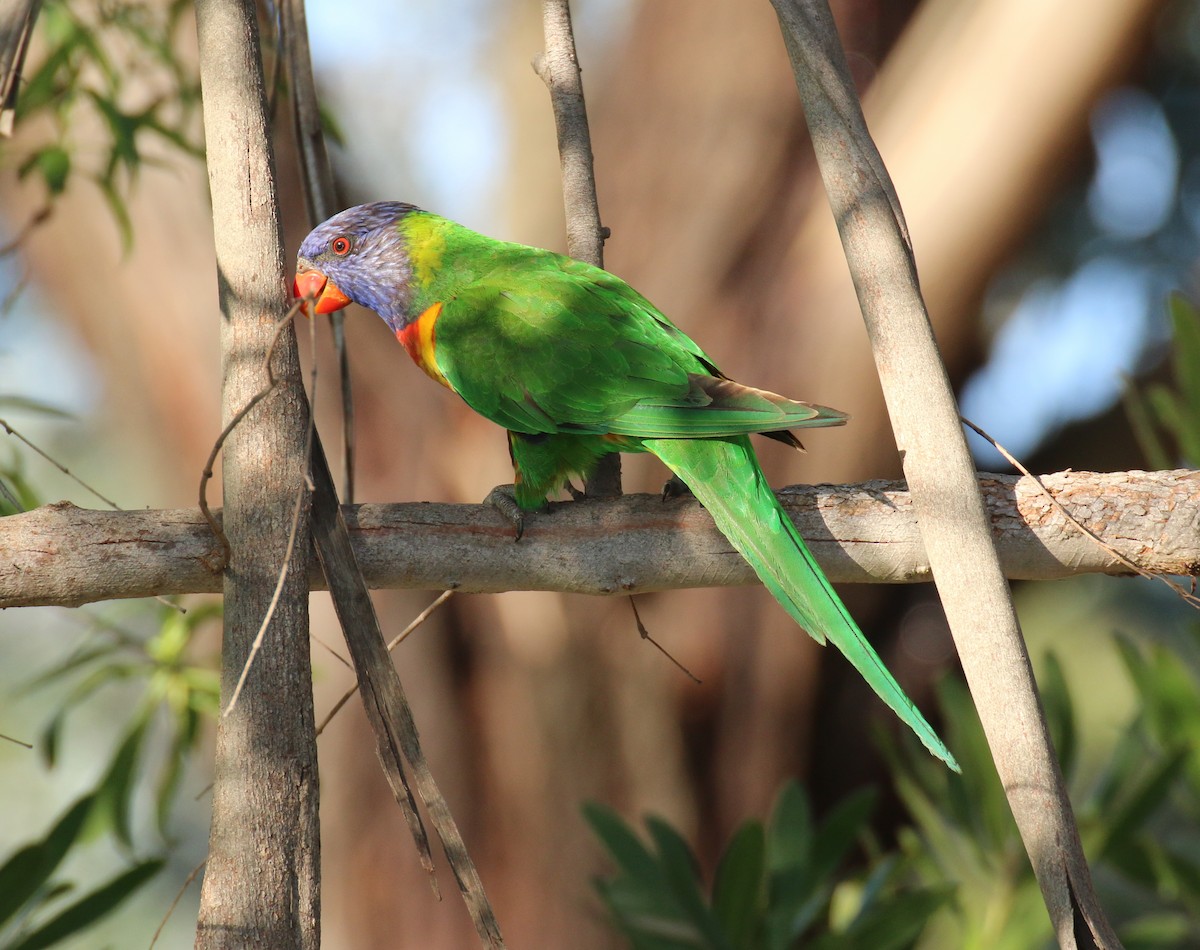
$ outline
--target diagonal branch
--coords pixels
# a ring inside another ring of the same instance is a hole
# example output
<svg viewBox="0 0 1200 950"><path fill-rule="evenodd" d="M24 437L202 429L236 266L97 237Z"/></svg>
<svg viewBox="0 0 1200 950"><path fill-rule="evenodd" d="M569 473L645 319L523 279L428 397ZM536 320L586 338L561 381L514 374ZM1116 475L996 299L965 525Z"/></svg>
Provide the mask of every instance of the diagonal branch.
<svg viewBox="0 0 1200 950"><path fill-rule="evenodd" d="M423 753L413 715L398 674L388 654L379 620L357 563L323 446L317 437L312 454L314 544L351 655L364 709L375 736L377 757L408 824L422 864L430 874L430 884L438 892L429 842L402 764L406 760L412 770L416 789L434 826L483 946L500 949L504 945L491 904L460 832ZM308 214L314 225L334 212L335 194L312 72L303 0L284 0L281 18ZM348 362L341 314L336 314L333 327L342 385L345 483L347 498L353 498L354 426Z"/></svg>
<svg viewBox="0 0 1200 950"><path fill-rule="evenodd" d="M324 137L322 121L312 68L304 0L283 0L280 9L280 25L291 100L294 132L298 148L304 195L309 225L314 226L337 212L334 178ZM337 360L342 408L342 468L345 502L352 503L355 496L355 425L352 386L344 325L345 313L337 312L328 315Z"/></svg>
<svg viewBox="0 0 1200 950"><path fill-rule="evenodd" d="M774 0L821 171L866 322L884 394L939 594L1002 782L1062 948L1120 946L1096 898L1071 807L1049 737L1032 672L1001 564L997 555L955 402L920 293L911 245L895 190L867 129L826 0Z"/></svg>
<svg viewBox="0 0 1200 950"><path fill-rule="evenodd" d="M0 137L11 137L12 133L23 65L29 42L42 0L7 0L0 10Z"/></svg>

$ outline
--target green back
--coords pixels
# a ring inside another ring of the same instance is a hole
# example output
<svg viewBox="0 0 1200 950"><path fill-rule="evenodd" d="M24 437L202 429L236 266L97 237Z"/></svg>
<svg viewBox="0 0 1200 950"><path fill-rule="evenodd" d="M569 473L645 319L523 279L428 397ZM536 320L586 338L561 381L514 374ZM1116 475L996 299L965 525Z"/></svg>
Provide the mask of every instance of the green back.
<svg viewBox="0 0 1200 950"><path fill-rule="evenodd" d="M552 252L498 241L433 215L422 213L406 216L404 227L414 272L414 313L440 302L443 306L436 325L436 362L453 389L476 411L510 430L524 433L615 434L633 437L710 437L804 426L840 424L846 418L840 413L732 384L712 385L721 375L710 357L651 304L616 275Z"/></svg>

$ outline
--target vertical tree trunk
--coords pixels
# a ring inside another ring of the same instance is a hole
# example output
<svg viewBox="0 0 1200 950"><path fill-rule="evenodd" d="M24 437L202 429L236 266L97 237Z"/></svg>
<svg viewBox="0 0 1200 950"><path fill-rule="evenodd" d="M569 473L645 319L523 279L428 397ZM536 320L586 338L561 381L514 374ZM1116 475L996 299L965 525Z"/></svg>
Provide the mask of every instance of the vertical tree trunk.
<svg viewBox="0 0 1200 950"><path fill-rule="evenodd" d="M304 491L306 407L294 335L290 327L280 336L270 363L280 384L235 427L224 448L224 524L233 552L226 574L222 690L226 706L270 605L280 570L289 563L276 608L238 703L218 726L210 854L202 889L197 948L319 947L319 856L317 776L308 638L307 558L310 548L306 504L302 509L295 543L288 562L288 541L298 494ZM286 301L285 260L280 230L254 5L248 0L200 0L196 9L222 323L224 419L228 422L268 383L265 360Z"/></svg>

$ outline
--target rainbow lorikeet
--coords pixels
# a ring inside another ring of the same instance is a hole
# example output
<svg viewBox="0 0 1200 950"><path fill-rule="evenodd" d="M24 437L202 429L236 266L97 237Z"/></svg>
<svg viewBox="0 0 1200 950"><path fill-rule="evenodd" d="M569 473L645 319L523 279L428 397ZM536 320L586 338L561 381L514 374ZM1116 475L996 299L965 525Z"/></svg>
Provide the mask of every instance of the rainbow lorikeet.
<svg viewBox="0 0 1200 950"><path fill-rule="evenodd" d="M424 373L461 397L472 409L507 429L515 476L512 499L518 510L537 510L574 475L586 476L602 456L612 452L653 452L687 485L786 611L821 644L828 637L932 753L957 770L954 758L882 663L828 583L768 485L748 438L754 432L799 446L790 428L844 424L844 413L741 385L724 376L705 352L628 284L602 269L544 250L495 240L405 203L379 202L344 210L311 231L299 250L295 294L313 299L316 313L334 312L352 301L379 313Z"/></svg>

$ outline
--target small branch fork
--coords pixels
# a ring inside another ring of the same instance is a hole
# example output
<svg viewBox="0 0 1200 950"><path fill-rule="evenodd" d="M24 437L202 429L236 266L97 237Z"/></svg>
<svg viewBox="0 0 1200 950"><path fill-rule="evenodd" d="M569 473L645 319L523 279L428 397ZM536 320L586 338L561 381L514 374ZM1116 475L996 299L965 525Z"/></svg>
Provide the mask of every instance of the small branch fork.
<svg viewBox="0 0 1200 950"><path fill-rule="evenodd" d="M303 301L297 300L277 323L263 359L262 369L267 377L267 383L244 404L232 417L215 440L202 471L199 487L199 508L221 546L222 553L219 561L211 566L213 573L220 574L228 567L231 556L231 545L221 525L215 518L207 501L207 485L213 476L216 459L229 436L241 421L264 399L275 389L280 380L275 376L271 364L280 335L293 321ZM292 552L289 544L289 559Z"/></svg>
<svg viewBox="0 0 1200 950"><path fill-rule="evenodd" d="M1106 542L1074 516L1045 484L1040 477L1031 472L1003 446L980 427L962 416L963 423L991 445L1015 468L1024 476L1033 480L1052 504L1072 526L1118 562L1137 575L1162 582L1190 606L1200 609L1200 598L1192 591L1172 580L1170 576L1150 572Z"/></svg>

